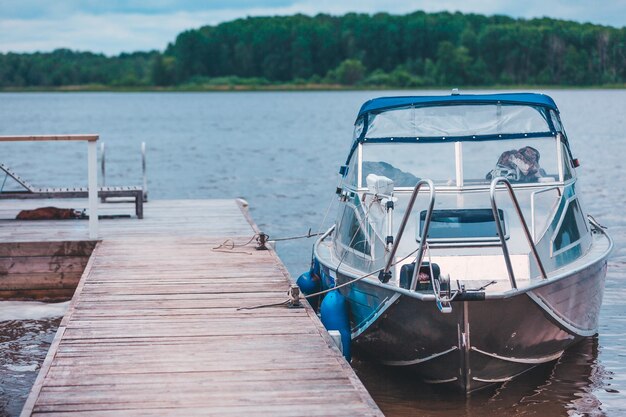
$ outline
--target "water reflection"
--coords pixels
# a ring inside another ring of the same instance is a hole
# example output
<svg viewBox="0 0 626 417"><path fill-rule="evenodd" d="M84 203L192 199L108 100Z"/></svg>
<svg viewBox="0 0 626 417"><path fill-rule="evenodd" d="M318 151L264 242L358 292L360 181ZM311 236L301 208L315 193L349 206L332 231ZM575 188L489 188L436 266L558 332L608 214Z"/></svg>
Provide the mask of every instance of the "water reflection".
<svg viewBox="0 0 626 417"><path fill-rule="evenodd" d="M412 374L402 370L357 360L353 364L355 369L377 403L387 416L475 416L479 417L500 416L598 416L605 415L601 402L596 395L597 392L619 393L610 387L611 375L598 361L598 339L595 337L584 340L566 351L564 355L556 362L538 367L504 384L474 393L468 398L461 394L451 392L436 386L417 382Z"/></svg>

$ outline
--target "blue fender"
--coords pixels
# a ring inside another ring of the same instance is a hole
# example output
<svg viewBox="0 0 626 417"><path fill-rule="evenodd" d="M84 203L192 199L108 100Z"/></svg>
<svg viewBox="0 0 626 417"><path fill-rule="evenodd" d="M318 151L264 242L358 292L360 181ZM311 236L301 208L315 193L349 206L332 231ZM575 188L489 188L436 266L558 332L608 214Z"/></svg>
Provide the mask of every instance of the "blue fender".
<svg viewBox="0 0 626 417"><path fill-rule="evenodd" d="M314 274L313 271L309 271L300 275L296 282L303 294L308 295L316 293L321 290L321 281L318 275ZM318 310L319 302L319 296L307 298L312 307L316 312Z"/></svg>
<svg viewBox="0 0 626 417"><path fill-rule="evenodd" d="M343 354L347 361L351 362L351 351L350 347L351 341L351 334L348 310L348 306L345 297L339 291L335 290L325 295L320 307L321 321L327 330L336 330L340 332L343 348Z"/></svg>

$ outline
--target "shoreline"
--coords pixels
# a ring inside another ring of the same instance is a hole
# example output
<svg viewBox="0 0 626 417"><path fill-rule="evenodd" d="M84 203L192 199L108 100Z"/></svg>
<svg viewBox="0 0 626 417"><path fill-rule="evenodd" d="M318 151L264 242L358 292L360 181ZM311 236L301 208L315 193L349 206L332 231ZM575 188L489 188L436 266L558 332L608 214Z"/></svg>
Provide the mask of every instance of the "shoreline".
<svg viewBox="0 0 626 417"><path fill-rule="evenodd" d="M386 86L353 86L333 84L286 84L264 85L248 85L235 84L231 85L187 85L166 87L148 86L133 86L116 87L101 85L79 85L55 87L12 87L0 88L0 93L58 92L192 92L272 92L291 91L295 92L316 91L387 91L391 90L422 91L433 91L450 90L454 86L434 86L412 87ZM622 90L626 89L626 84L593 85L577 86L553 85L522 85L463 86L458 87L461 91L466 90L535 90Z"/></svg>

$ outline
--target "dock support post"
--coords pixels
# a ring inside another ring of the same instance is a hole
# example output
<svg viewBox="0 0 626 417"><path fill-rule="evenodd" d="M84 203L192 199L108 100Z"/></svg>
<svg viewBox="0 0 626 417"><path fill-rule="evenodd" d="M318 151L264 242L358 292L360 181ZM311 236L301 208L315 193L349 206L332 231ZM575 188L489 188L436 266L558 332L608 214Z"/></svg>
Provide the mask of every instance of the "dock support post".
<svg viewBox="0 0 626 417"><path fill-rule="evenodd" d="M143 190L143 200L146 201L148 200L148 186L146 170L146 143L142 141L141 145L142 167Z"/></svg>
<svg viewBox="0 0 626 417"><path fill-rule="evenodd" d="M106 186L106 166L105 168L106 163L105 150L105 146L104 142L102 142L100 147L101 159L101 184L103 187Z"/></svg>
<svg viewBox="0 0 626 417"><path fill-rule="evenodd" d="M89 239L97 239L98 235L98 200L97 169L97 136L96 140L88 141L88 190L89 212Z"/></svg>

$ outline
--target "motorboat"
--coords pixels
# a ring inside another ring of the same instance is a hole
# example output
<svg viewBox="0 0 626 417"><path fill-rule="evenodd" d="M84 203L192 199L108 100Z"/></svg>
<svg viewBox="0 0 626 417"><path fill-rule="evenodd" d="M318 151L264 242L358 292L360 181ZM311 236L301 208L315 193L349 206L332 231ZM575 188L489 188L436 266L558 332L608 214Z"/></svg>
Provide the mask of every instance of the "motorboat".
<svg viewBox="0 0 626 417"><path fill-rule="evenodd" d="M379 97L363 104L356 118L353 138L336 192L339 202L336 223L314 243L311 275L321 281L321 290L332 290L346 300L351 346L360 358L410 370L427 382L441 384L469 393L495 383L505 382L540 364L557 360L568 347L597 333L608 258L614 244L602 226L586 213L576 178L578 160L574 158L554 100L545 94L521 93L472 95L455 93L444 96Z"/></svg>

